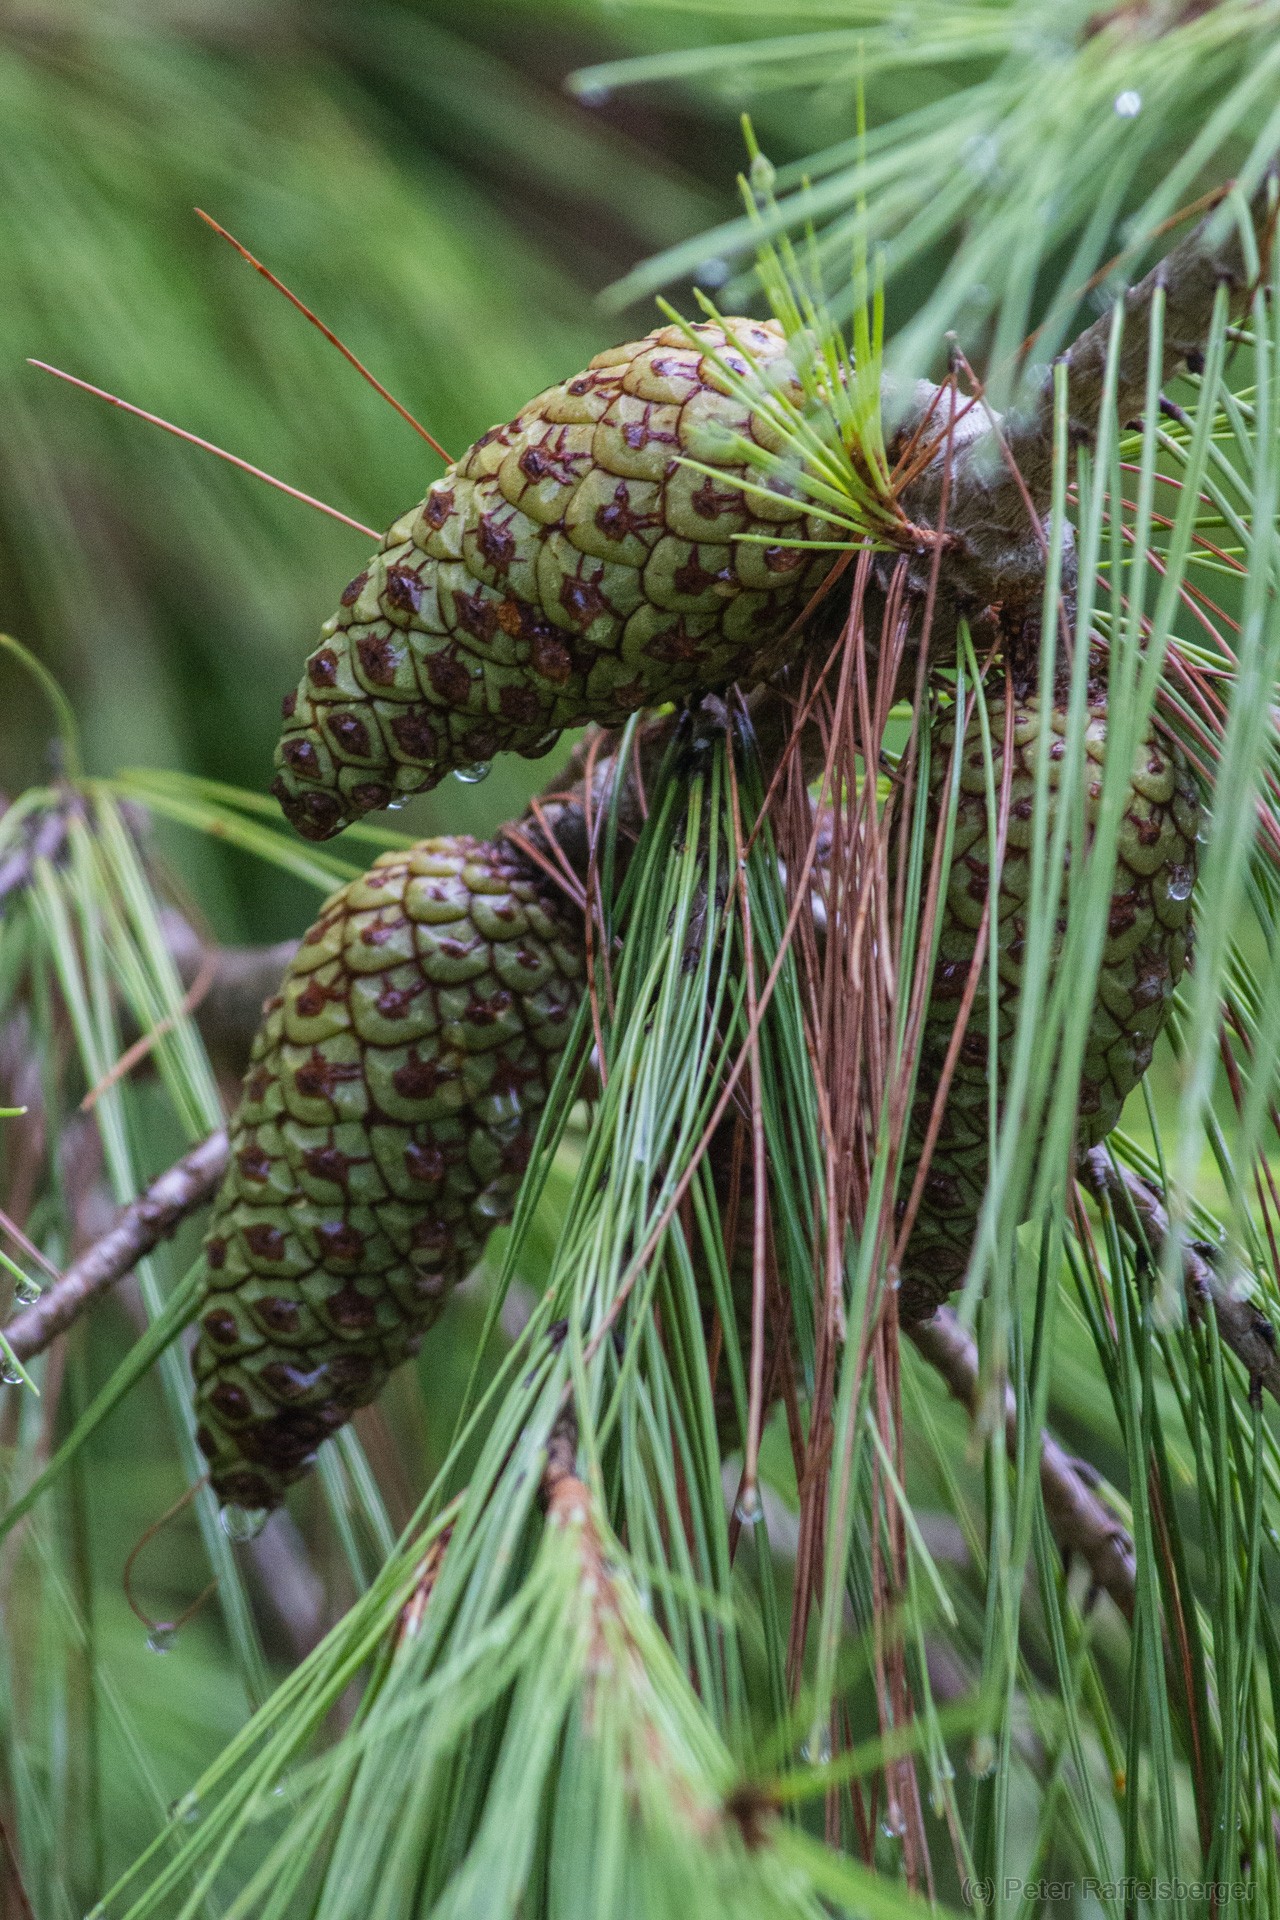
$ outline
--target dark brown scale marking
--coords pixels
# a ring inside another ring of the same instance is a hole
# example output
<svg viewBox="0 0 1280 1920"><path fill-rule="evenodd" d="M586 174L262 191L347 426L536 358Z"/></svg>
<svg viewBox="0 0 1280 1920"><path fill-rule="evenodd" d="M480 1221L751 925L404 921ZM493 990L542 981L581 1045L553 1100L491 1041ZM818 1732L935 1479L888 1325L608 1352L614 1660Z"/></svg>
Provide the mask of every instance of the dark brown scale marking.
<svg viewBox="0 0 1280 1920"><path fill-rule="evenodd" d="M365 1236L348 1222L325 1222L316 1229L317 1238L320 1242L325 1259L347 1264L360 1260L365 1250Z"/></svg>
<svg viewBox="0 0 1280 1920"><path fill-rule="evenodd" d="M283 753L290 768L303 779L318 780L321 776L319 757L313 743L303 738L291 738L284 744ZM331 796L319 796L327 801Z"/></svg>
<svg viewBox="0 0 1280 1920"><path fill-rule="evenodd" d="M346 1186L351 1164L347 1155L337 1147L332 1145L307 1149L302 1156L303 1164L308 1172L315 1177L340 1186Z"/></svg>
<svg viewBox="0 0 1280 1920"><path fill-rule="evenodd" d="M621 542L629 535L642 532L658 523L658 515L640 513L631 506L629 489L626 481L619 481L612 501L598 507L594 516L595 525L611 540Z"/></svg>
<svg viewBox="0 0 1280 1920"><path fill-rule="evenodd" d="M548 634L539 634L533 638L531 646L531 665L537 674L555 684L562 685L568 681L573 671L573 660L571 652L565 642Z"/></svg>
<svg viewBox="0 0 1280 1920"><path fill-rule="evenodd" d="M446 1170L445 1157L439 1147L411 1142L404 1149L405 1167L411 1178L426 1184L434 1183L442 1179Z"/></svg>
<svg viewBox="0 0 1280 1920"><path fill-rule="evenodd" d="M245 1228L242 1233L246 1244L255 1257L275 1264L284 1258L287 1244L285 1235L279 1228L268 1224L256 1224Z"/></svg>
<svg viewBox="0 0 1280 1920"><path fill-rule="evenodd" d="M598 584L598 579L589 580L576 576L566 576L561 585L559 595L560 604L569 615L582 626L588 626L607 611L607 606Z"/></svg>
<svg viewBox="0 0 1280 1920"><path fill-rule="evenodd" d="M401 652L389 637L377 634L361 635L356 644L357 655L365 678L378 685L389 685L394 683Z"/></svg>
<svg viewBox="0 0 1280 1920"><path fill-rule="evenodd" d="M394 987L388 982L381 988L376 1004L379 1015L390 1020L405 1018L410 1011L414 1001L423 990L423 984L401 988Z"/></svg>
<svg viewBox="0 0 1280 1920"><path fill-rule="evenodd" d="M674 571L673 580L679 592L691 596L700 595L716 585L732 578L732 570L727 568L712 572L703 567L696 551Z"/></svg>
<svg viewBox="0 0 1280 1920"><path fill-rule="evenodd" d="M451 705L458 706L465 702L470 691L471 682L469 673L453 653L434 653L426 661L427 676L434 691L443 701Z"/></svg>
<svg viewBox="0 0 1280 1920"><path fill-rule="evenodd" d="M234 1315L228 1310L216 1309L205 1314L200 1324L211 1340L220 1345L227 1346L238 1344L240 1336L239 1325Z"/></svg>
<svg viewBox="0 0 1280 1920"><path fill-rule="evenodd" d="M211 1403L223 1417L234 1423L244 1420L251 1413L251 1401L243 1389L231 1382L222 1381L215 1388L210 1397Z"/></svg>
<svg viewBox="0 0 1280 1920"><path fill-rule="evenodd" d="M392 788L380 782L366 782L353 788L352 797L362 812L377 810L387 806L394 797Z"/></svg>
<svg viewBox="0 0 1280 1920"><path fill-rule="evenodd" d="M541 701L533 688L506 684L501 689L499 695L499 708L503 718L518 724L534 724L541 710Z"/></svg>
<svg viewBox="0 0 1280 1920"><path fill-rule="evenodd" d="M294 1003L296 1011L307 1019L315 1018L322 1014L329 1003L330 997L329 993L319 980L312 978L297 997Z"/></svg>
<svg viewBox="0 0 1280 1920"><path fill-rule="evenodd" d="M330 717L327 724L328 733L336 746L342 753L357 758L368 758L370 754L370 740L368 730L363 721L350 713L338 712Z"/></svg>
<svg viewBox="0 0 1280 1920"><path fill-rule="evenodd" d="M492 514L485 514L480 517L477 533L477 542L481 553L488 564L497 573L505 575L516 555L517 545L515 537L508 527L500 524Z"/></svg>
<svg viewBox="0 0 1280 1920"><path fill-rule="evenodd" d="M422 584L415 572L405 567L393 566L387 570L384 596L387 603L396 610L412 614L418 612L422 603L423 593Z"/></svg>
<svg viewBox="0 0 1280 1920"><path fill-rule="evenodd" d="M713 480L708 475L689 498L694 511L701 517L708 520L719 518L724 513L741 507L744 503L743 496L738 491L724 491L717 489Z"/></svg>
<svg viewBox="0 0 1280 1920"><path fill-rule="evenodd" d="M352 1330L365 1330L376 1323L377 1315L376 1304L369 1298L352 1287L347 1287L340 1291L329 1295L324 1304L329 1318L339 1327Z"/></svg>
<svg viewBox="0 0 1280 1920"><path fill-rule="evenodd" d="M423 715L416 713L397 715L390 723L390 730L397 744L410 759L426 762L432 760L438 751L439 739L437 731Z"/></svg>
<svg viewBox="0 0 1280 1920"><path fill-rule="evenodd" d="M274 1362L263 1368L258 1376L269 1392L280 1398L295 1400L310 1392L325 1379L329 1369L323 1366L311 1369L307 1369L284 1362Z"/></svg>
<svg viewBox="0 0 1280 1920"><path fill-rule="evenodd" d="M409 1100L430 1099L439 1088L441 1077L436 1061L414 1057L395 1071L392 1077L396 1091L404 1098Z"/></svg>
<svg viewBox="0 0 1280 1920"><path fill-rule="evenodd" d="M245 1147L237 1153L236 1158L241 1174L246 1180L256 1183L264 1183L269 1179L271 1170L271 1158L261 1146L254 1144Z"/></svg>
<svg viewBox="0 0 1280 1920"><path fill-rule="evenodd" d="M253 1304L252 1310L256 1318L271 1331L286 1335L296 1333L300 1317L297 1303L289 1299L277 1296L260 1299Z"/></svg>
<svg viewBox="0 0 1280 1920"><path fill-rule="evenodd" d="M338 1086L361 1078L361 1069L356 1063L329 1061L317 1047L308 1059L297 1068L294 1078L297 1088L304 1096L329 1099Z"/></svg>
<svg viewBox="0 0 1280 1920"><path fill-rule="evenodd" d="M651 657L673 664L683 664L696 659L703 643L681 623L665 630L650 641L646 650Z"/></svg>
<svg viewBox="0 0 1280 1920"><path fill-rule="evenodd" d="M472 637L484 643L491 641L497 624L497 606L480 588L475 593L470 594L454 591L453 602L457 626Z"/></svg>

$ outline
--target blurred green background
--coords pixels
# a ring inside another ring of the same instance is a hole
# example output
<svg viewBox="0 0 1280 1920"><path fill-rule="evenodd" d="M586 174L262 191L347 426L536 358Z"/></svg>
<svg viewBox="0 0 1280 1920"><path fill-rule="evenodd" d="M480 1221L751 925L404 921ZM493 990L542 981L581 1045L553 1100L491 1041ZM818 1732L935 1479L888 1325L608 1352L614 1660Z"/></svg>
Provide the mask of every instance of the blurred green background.
<svg viewBox="0 0 1280 1920"><path fill-rule="evenodd" d="M289 5L280 0L197 0L177 6L18 5L0 16L0 259L0 622L45 658L73 697L94 772L135 764L175 767L262 790L269 781L280 699L368 545L360 536L25 364L43 358L204 436L378 528L425 492L436 458L294 310L193 215L204 206L295 289L453 453L604 345L654 324L651 302L620 315L596 310L595 295L640 257L731 212L742 145L733 110L664 89L583 104L564 90L570 69L643 43L600 8L550 4ZM268 939L299 930L313 903L299 888L192 835L166 843L223 939ZM476 790L450 783L395 823L416 831L489 827L510 816L548 769L515 762ZM11 795L47 769L48 718L31 683L4 665L0 789Z"/></svg>

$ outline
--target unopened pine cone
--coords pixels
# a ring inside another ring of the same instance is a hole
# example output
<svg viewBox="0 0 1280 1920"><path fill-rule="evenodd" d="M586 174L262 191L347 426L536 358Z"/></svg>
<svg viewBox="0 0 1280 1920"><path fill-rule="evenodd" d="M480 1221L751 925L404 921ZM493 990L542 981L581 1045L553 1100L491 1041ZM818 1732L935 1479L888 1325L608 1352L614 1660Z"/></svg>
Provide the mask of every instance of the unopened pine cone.
<svg viewBox="0 0 1280 1920"><path fill-rule="evenodd" d="M1085 1049L1078 1105L1078 1143L1095 1145L1116 1125L1126 1098L1146 1072L1192 943L1191 908L1201 810L1198 791L1181 753L1148 731L1139 745L1120 833L1107 932ZM902 1262L899 1312L905 1323L925 1319L964 1281L988 1179L990 959L987 954L953 1076L917 1219ZM975 726L964 749L950 871L941 907L942 921L900 1197L909 1195L969 971L990 886L987 788L982 745ZM1000 1073L1007 1072L1022 986L1040 708L1034 697L1015 705L1010 806L996 921ZM1090 835L1097 821L1106 743L1106 706L1096 699L1088 710L1084 766L1084 818ZM1062 800L1058 770L1066 751L1067 713L1056 705L1050 715L1048 780L1051 820ZM943 798L955 728L949 718L939 726L933 743L931 809L935 820ZM1005 710L1002 688L989 696L996 795L1002 783Z"/></svg>
<svg viewBox="0 0 1280 1920"><path fill-rule="evenodd" d="M206 1242L208 1281L194 1354L200 1441L219 1498L244 1508L272 1508L313 1462L317 1445L378 1394L391 1371L413 1352L448 1292L479 1256L492 1228L511 1213L540 1111L571 1029L582 986L581 938L511 849L451 836L380 857L370 872L330 898L290 964L278 995L268 1002L231 1130L232 1159Z"/></svg>
<svg viewBox="0 0 1280 1920"><path fill-rule="evenodd" d="M830 568L832 555L794 544L830 533L778 479L767 479L743 458L741 440L777 452L779 437L766 418L733 396L715 354L740 375L804 404L776 322L727 321L750 360L713 324L696 327L698 346L674 325L595 357L587 369L531 401L509 424L491 429L390 529L369 567L352 580L286 706L274 790L299 833L322 840L360 816L508 751L536 757L565 729L591 720L617 726L638 708L762 678L793 649L788 633Z"/></svg>

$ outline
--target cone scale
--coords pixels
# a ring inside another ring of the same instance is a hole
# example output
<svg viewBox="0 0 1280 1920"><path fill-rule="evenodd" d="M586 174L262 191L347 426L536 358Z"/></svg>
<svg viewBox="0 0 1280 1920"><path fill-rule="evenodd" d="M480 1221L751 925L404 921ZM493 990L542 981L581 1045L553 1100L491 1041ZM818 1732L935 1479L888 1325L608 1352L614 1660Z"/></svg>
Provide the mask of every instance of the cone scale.
<svg viewBox="0 0 1280 1920"><path fill-rule="evenodd" d="M356 818L509 751L536 758L567 728L591 721L617 726L639 707L764 678L800 643L790 631L830 568L832 555L793 544L828 532L776 478L767 484L743 456L743 441L777 452L779 438L762 413L734 397L717 358L742 376L801 405L803 396L776 322L727 321L738 345L710 323L694 329L698 345L674 325L597 356L586 370L535 398L509 424L491 429L391 528L369 566L351 581L285 708L274 789L294 827L308 838L325 839Z"/></svg>

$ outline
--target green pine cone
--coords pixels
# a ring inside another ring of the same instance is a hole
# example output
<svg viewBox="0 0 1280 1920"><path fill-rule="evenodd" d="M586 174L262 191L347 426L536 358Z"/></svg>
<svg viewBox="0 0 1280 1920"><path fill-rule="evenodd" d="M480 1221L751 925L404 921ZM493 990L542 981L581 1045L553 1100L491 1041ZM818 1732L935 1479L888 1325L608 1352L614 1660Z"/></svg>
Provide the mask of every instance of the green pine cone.
<svg viewBox="0 0 1280 1920"><path fill-rule="evenodd" d="M742 491L743 479L761 483L735 444L738 435L776 452L778 437L764 419L729 394L723 372L674 325L597 356L587 370L532 400L510 424L489 430L389 532L370 566L349 584L294 694L287 696L274 790L299 833L323 840L356 818L508 750L536 758L564 728L593 721L616 726L641 707L764 677L791 651L789 630L830 567L830 555L785 543L821 536L822 526L774 481L768 494ZM736 318L728 323L767 380L799 404L803 398L777 324ZM746 377L752 369L718 326L699 326L700 341ZM724 472L722 483L681 463L687 457Z"/></svg>
<svg viewBox="0 0 1280 1920"><path fill-rule="evenodd" d="M1139 749L1120 837L1108 928L1086 1048L1078 1109L1079 1145L1095 1144L1116 1125L1125 1100L1146 1071L1192 942L1191 907L1201 810L1197 789L1181 754L1148 731ZM988 1042L990 1011L989 958L984 963L902 1270L899 1310L906 1323L927 1318L964 1277L986 1188L988 1160ZM971 963L989 883L988 812L982 748L974 730L965 748L952 857L900 1197L909 1194ZM1008 839L998 905L998 1028L1001 1069L1007 1065L1018 1009L1030 874L1029 850L1040 719L1039 702L1033 697L1016 707ZM1097 818L1106 732L1105 703L1090 706L1086 743L1085 818L1090 830ZM937 817L955 726L947 719L933 741L931 804ZM1049 774L1050 810L1056 805L1067 713L1053 708ZM997 794L1003 767L1004 699L1002 687L989 696Z"/></svg>
<svg viewBox="0 0 1280 1920"><path fill-rule="evenodd" d="M571 925L509 848L449 836L380 857L370 872L331 897L298 949L257 1036L239 1107L231 1123L232 1165L217 1202L206 1247L208 1281L194 1354L200 1441L219 1498L246 1508L272 1507L313 1462L317 1444L379 1393L390 1371L414 1351L449 1290L477 1259L493 1226L510 1215L535 1128L582 991L582 951Z"/></svg>

